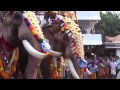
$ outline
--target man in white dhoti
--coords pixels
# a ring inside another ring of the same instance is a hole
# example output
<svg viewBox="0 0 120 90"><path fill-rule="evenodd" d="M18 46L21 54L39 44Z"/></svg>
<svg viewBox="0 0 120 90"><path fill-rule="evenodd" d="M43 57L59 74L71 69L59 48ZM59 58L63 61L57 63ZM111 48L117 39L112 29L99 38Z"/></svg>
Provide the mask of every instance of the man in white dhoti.
<svg viewBox="0 0 120 90"><path fill-rule="evenodd" d="M111 72L111 78L114 79L115 79L116 75L116 72L117 64L114 58L113 59L111 63L110 62Z"/></svg>

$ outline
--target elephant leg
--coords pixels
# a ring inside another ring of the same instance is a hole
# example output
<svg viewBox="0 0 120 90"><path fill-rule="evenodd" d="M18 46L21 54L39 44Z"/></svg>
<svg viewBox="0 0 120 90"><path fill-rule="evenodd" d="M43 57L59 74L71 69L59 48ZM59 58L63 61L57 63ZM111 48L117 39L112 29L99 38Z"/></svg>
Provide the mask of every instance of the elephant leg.
<svg viewBox="0 0 120 90"><path fill-rule="evenodd" d="M40 65L41 61L41 60L31 56L32 55L27 56L29 57L28 62L27 68L26 71L26 79L36 79L37 77L38 69Z"/></svg>
<svg viewBox="0 0 120 90"><path fill-rule="evenodd" d="M40 68L43 79L50 79L50 75L49 62L47 59L43 59L40 65Z"/></svg>

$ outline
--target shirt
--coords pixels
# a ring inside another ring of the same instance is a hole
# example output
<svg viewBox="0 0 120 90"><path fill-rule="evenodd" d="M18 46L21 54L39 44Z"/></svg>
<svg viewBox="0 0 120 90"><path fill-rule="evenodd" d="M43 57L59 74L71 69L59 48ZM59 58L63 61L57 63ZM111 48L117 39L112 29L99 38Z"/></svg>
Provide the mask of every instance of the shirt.
<svg viewBox="0 0 120 90"><path fill-rule="evenodd" d="M108 59L106 63L108 67L110 64L110 60Z"/></svg>
<svg viewBox="0 0 120 90"><path fill-rule="evenodd" d="M117 69L120 69L120 59L118 59L117 62Z"/></svg>
<svg viewBox="0 0 120 90"><path fill-rule="evenodd" d="M98 65L98 60L96 60L94 61L95 65Z"/></svg>
<svg viewBox="0 0 120 90"><path fill-rule="evenodd" d="M87 63L82 60L79 59L78 62L79 67L82 68L86 68L88 63L87 61Z"/></svg>
<svg viewBox="0 0 120 90"><path fill-rule="evenodd" d="M91 73L98 71L98 69L97 65L92 66L92 64L91 64L89 65L88 66L88 67Z"/></svg>
<svg viewBox="0 0 120 90"><path fill-rule="evenodd" d="M63 17L62 15L58 15L58 13L55 18L56 19L58 19L59 17L60 21ZM52 24L52 19L49 18L48 20L49 24Z"/></svg>
<svg viewBox="0 0 120 90"><path fill-rule="evenodd" d="M115 62L111 62L110 65L111 69L114 69L115 70L117 66L117 63Z"/></svg>

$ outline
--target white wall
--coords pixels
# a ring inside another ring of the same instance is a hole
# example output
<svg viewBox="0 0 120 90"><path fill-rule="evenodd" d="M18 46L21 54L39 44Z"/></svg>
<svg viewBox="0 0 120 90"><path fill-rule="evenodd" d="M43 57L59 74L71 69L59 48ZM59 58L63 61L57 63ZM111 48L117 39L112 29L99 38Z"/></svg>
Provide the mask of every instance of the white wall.
<svg viewBox="0 0 120 90"><path fill-rule="evenodd" d="M120 49L116 49L116 55L120 57Z"/></svg>
<svg viewBox="0 0 120 90"><path fill-rule="evenodd" d="M76 11L76 13L79 21L80 20L101 20L100 13L100 11Z"/></svg>
<svg viewBox="0 0 120 90"><path fill-rule="evenodd" d="M101 34L83 34L83 44L86 45L102 45L103 43L102 42L102 38Z"/></svg>

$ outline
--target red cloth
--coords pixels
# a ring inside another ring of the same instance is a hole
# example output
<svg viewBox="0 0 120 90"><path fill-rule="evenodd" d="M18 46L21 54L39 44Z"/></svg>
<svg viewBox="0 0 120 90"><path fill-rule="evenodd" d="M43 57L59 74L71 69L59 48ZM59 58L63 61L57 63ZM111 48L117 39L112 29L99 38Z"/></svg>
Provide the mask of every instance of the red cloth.
<svg viewBox="0 0 120 90"><path fill-rule="evenodd" d="M106 66L104 70L106 75L109 75L109 66L107 66L107 68Z"/></svg>
<svg viewBox="0 0 120 90"><path fill-rule="evenodd" d="M13 50L17 48L13 46L12 46L5 41L3 37L3 35L1 39L0 37L0 44L5 45L6 48L10 50Z"/></svg>

